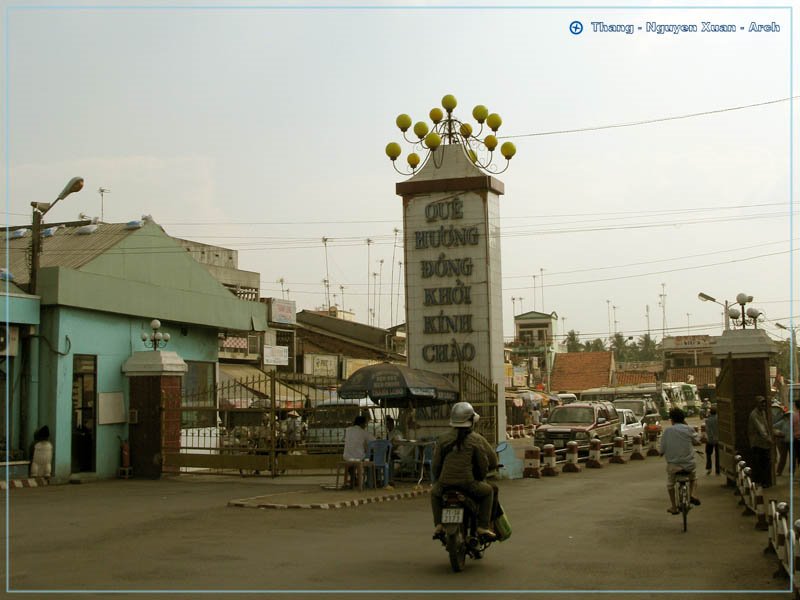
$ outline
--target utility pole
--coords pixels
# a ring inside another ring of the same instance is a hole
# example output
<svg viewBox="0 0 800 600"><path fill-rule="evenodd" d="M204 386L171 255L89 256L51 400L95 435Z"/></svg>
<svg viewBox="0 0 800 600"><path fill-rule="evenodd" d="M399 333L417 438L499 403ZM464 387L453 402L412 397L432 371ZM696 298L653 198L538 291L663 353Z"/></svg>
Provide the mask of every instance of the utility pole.
<svg viewBox="0 0 800 600"><path fill-rule="evenodd" d="M399 314L400 295L402 287L401 283L403 274L403 269L402 271L403 262L398 260L398 283L397 292L398 296L397 301L395 307L395 323L396 325L399 319L397 315L398 312Z"/></svg>
<svg viewBox="0 0 800 600"><path fill-rule="evenodd" d="M544 269L540 268L540 278L541 298L542 312L545 312L544 293L543 273Z"/></svg>
<svg viewBox="0 0 800 600"><path fill-rule="evenodd" d="M367 305L368 323L371 323L371 319L372 311L370 307L370 276L371 268L370 251L370 247L373 242L370 238L366 238L367 250L367 261L368 265L367 280Z"/></svg>
<svg viewBox="0 0 800 600"><path fill-rule="evenodd" d="M371 311L373 316L372 323L373 326L377 326L376 318L377 298L377 284L378 272L372 272L373 279L373 283L372 290L373 294L372 311Z"/></svg>
<svg viewBox="0 0 800 600"><path fill-rule="evenodd" d="M345 306L344 293L344 289L345 289L343 285L339 285L340 290L342 307L343 312L344 311L346 310Z"/></svg>
<svg viewBox="0 0 800 600"><path fill-rule="evenodd" d="M104 194L112 192L111 191L111 190L106 188L100 187L98 189L101 199L101 219L100 217L101 222L104 222Z"/></svg>
<svg viewBox="0 0 800 600"><path fill-rule="evenodd" d="M647 331L648 339L651 335L650 322L650 316L649 305L646 305L646 315L647 327Z"/></svg>
<svg viewBox="0 0 800 600"><path fill-rule="evenodd" d="M330 305L329 282L330 280L329 275L328 260L327 243L329 238L325 237L322 237L322 242L324 246L325 256L326 280L325 278L326 292L326 298L327 308L330 308L331 304Z"/></svg>
<svg viewBox="0 0 800 600"><path fill-rule="evenodd" d="M665 283L661 283L662 288L662 292L659 296L659 303L662 309L662 344L664 339L666 336L666 302Z"/></svg>
<svg viewBox="0 0 800 600"><path fill-rule="evenodd" d="M533 310L536 311L536 275L532 275L533 281Z"/></svg>
<svg viewBox="0 0 800 600"><path fill-rule="evenodd" d="M378 300L378 319L377 323L380 328L381 322L381 315L382 293L382 268L383 270L384 259L379 259L379 277Z"/></svg>
<svg viewBox="0 0 800 600"><path fill-rule="evenodd" d="M613 311L613 315L614 319L613 318L614 326L614 334L615 336L618 332L618 322L616 316L616 309L619 308L615 305L612 306Z"/></svg>
<svg viewBox="0 0 800 600"><path fill-rule="evenodd" d="M512 316L516 316L517 313L516 308L516 297L512 296L511 298L512 302Z"/></svg>
<svg viewBox="0 0 800 600"><path fill-rule="evenodd" d="M397 228L393 228L394 236L392 259L391 281L390 286L390 311L389 313L390 327L394 325L394 321L393 318L394 312L393 308L394 304L394 279L395 257L396 248L397 236L400 230Z"/></svg>
<svg viewBox="0 0 800 600"><path fill-rule="evenodd" d="M611 301L612 300L608 299L606 300L607 304L608 327L608 334L609 344L610 344L612 340L611 325Z"/></svg>

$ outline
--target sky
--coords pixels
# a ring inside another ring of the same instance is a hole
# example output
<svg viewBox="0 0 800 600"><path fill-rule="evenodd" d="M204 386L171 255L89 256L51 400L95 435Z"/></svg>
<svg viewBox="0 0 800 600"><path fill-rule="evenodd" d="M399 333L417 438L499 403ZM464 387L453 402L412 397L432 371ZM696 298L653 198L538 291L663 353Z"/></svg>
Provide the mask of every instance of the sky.
<svg viewBox="0 0 800 600"><path fill-rule="evenodd" d="M330 280L330 302L354 311L357 319L385 327L404 321L399 264L402 253L402 204L393 187L408 177L397 173L383 151L389 141L403 142L403 158L411 150L394 123L401 112L423 121L446 93L457 97L456 117L471 122L472 106L482 103L504 119L497 137L514 141L518 152L499 178L505 185L501 214L504 334L513 337L513 315L532 310L558 313L560 335L574 328L583 341L620 332L629 337L721 333L722 306L697 300L701 291L723 302L745 291L764 315L761 325L777 340L788 336L774 324L800 325L796 276L798 224L796 197L797 86L791 66L799 64L789 9L671 8L643 1L628 8L570 8L554 0L546 8L508 2L501 8L447 2L315 7L298 3L179 3L4 5L3 149L7 223L30 224L30 201L52 201L72 175L85 177L85 189L65 199L46 215L46 222L74 220L82 213L120 223L150 215L172 236L238 249L239 268L261 273L261 295L296 300L298 310L320 308L328 302L323 279ZM746 27L733 33L646 33L646 23L699 25L704 21ZM591 23L634 24L633 34L594 31ZM747 32L750 23L779 25L778 32ZM575 36L569 26L578 19L585 29Z"/></svg>

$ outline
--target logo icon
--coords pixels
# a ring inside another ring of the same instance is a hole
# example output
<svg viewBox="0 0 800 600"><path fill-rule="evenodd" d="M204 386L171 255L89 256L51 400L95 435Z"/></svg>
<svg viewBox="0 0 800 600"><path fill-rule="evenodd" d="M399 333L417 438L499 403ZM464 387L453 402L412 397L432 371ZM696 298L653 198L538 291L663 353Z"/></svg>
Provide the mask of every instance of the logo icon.
<svg viewBox="0 0 800 600"><path fill-rule="evenodd" d="M584 28L580 21L574 20L576 21L571 22L569 28L570 32L574 35L578 35L582 33Z"/></svg>

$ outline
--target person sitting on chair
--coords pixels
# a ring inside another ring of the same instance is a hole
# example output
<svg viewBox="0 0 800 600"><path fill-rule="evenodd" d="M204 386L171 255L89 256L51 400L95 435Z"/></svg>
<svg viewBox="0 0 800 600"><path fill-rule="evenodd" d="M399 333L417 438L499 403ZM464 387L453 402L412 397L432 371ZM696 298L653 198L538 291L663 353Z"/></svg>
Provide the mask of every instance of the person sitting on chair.
<svg viewBox="0 0 800 600"><path fill-rule="evenodd" d="M453 405L449 424L452 429L441 436L437 441L432 462L432 470L435 481L431 490L431 503L435 526L434 537L441 537L445 531L442 523L443 501L444 492L448 489L459 489L478 503L477 534L495 540L495 534L490 528L490 524L494 493L491 485L485 480L488 472L497 468L498 464L497 456L487 440L472 429L480 417L469 402L459 402Z"/></svg>
<svg viewBox="0 0 800 600"><path fill-rule="evenodd" d="M357 462L364 461L368 456L368 443L376 438L366 429L367 419L365 415L361 414L355 417L353 425L346 428L345 433L343 457L344 461ZM350 478L351 486L356 479L357 475L361 471L354 465L346 467ZM361 483L359 480L358 484L360 487Z"/></svg>

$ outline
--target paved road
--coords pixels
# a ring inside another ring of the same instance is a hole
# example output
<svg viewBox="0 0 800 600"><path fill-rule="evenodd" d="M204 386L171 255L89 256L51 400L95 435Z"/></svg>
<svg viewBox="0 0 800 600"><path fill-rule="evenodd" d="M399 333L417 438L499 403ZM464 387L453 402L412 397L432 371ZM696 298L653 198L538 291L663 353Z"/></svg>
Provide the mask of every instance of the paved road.
<svg viewBox="0 0 800 600"><path fill-rule="evenodd" d="M469 561L464 573L452 574L443 547L430 540L431 524L427 497L334 510L262 510L227 507L229 499L271 494L278 502L320 487L304 479L183 478L158 481L115 481L10 491L10 590L70 590L82 593L58 597L84 597L90 590L295 590L293 594L280 593L269 598L311 597L305 590L373 590L355 597L418 598L425 596L398 590L504 590L503 597L570 598L594 590L639 590L625 598L650 598L665 590L755 590L749 594L706 594L702 598L783 598L789 582L772 578L776 559L762 555L767 533L754 530L754 517L743 517L732 491L718 478L701 476L703 505L690 513L689 533L682 533L678 517L668 515L662 460L652 459L545 479L501 481L501 498L511 518L514 532L510 541L492 547L483 561ZM192 598L197 594L151 593L136 598ZM697 593L671 593L668 598L697 598ZM320 598L354 598L351 594L316 595ZM32 593L25 598L54 596ZM754 591L771 591L770 597Z"/></svg>

